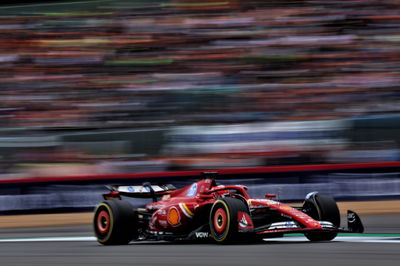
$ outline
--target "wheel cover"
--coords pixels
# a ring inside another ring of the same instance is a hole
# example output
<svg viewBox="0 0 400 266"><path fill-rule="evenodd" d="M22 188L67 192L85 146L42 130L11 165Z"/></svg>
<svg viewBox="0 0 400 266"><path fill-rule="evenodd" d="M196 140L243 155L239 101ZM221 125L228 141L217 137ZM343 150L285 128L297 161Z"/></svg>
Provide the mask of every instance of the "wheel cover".
<svg viewBox="0 0 400 266"><path fill-rule="evenodd" d="M218 208L214 214L214 217L213 222L215 231L220 234L224 232L227 226L227 214L224 208Z"/></svg>
<svg viewBox="0 0 400 266"><path fill-rule="evenodd" d="M103 211L100 211L97 217L97 223L96 221L98 232L101 234L105 234L109 231L110 225L110 217L109 213L105 210L101 210Z"/></svg>

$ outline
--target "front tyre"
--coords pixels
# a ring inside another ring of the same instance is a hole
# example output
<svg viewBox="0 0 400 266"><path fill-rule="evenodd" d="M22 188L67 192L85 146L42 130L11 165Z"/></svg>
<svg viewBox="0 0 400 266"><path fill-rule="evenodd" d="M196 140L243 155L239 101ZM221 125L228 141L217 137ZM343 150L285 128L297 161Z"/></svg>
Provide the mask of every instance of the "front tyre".
<svg viewBox="0 0 400 266"><path fill-rule="evenodd" d="M340 228L340 213L337 205L334 199L330 197L318 193L314 193L307 197L303 204L303 211L316 220L321 221L328 221L332 223L336 228ZM314 232L310 233L305 233L305 236L311 241L329 241L333 239L337 236L337 232Z"/></svg>
<svg viewBox="0 0 400 266"><path fill-rule="evenodd" d="M214 203L211 209L209 219L210 231L212 238L218 243L231 243L240 240L238 213L241 212L249 214L248 208L245 203L241 200L227 197L227 198L220 199L215 202Z"/></svg>
<svg viewBox="0 0 400 266"><path fill-rule="evenodd" d="M137 237L137 223L136 214L131 204L128 202L120 200L108 200L101 203L96 207L93 221L94 231L98 242L104 245L119 245L128 244L133 239Z"/></svg>

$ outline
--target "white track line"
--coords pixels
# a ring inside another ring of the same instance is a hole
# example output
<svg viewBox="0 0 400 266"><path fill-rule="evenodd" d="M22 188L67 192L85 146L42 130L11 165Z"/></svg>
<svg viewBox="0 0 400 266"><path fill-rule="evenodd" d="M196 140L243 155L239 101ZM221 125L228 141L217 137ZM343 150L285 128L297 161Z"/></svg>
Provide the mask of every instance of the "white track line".
<svg viewBox="0 0 400 266"><path fill-rule="evenodd" d="M27 238L14 238L4 239L0 239L0 243L24 242L58 242L77 241L96 241L96 237L87 236L83 236L81 237L47 237Z"/></svg>
<svg viewBox="0 0 400 266"><path fill-rule="evenodd" d="M96 238L92 236L73 236L69 237L47 237L25 238L14 238L0 239L0 243L5 243L28 242L68 242L75 241L77 242L96 241ZM332 242L342 242L365 243L393 243L400 244L400 238L392 237L368 237L370 236L362 237L340 236L335 238ZM263 239L267 242L309 242L305 237L285 237L283 238Z"/></svg>

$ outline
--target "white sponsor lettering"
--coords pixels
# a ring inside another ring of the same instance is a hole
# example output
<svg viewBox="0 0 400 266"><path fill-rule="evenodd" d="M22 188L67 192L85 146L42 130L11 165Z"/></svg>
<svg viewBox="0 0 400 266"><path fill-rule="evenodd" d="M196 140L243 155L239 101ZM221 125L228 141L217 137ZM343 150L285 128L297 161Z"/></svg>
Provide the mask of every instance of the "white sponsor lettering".
<svg viewBox="0 0 400 266"><path fill-rule="evenodd" d="M195 234L196 238L208 238L209 237L209 233L207 232L196 232Z"/></svg>

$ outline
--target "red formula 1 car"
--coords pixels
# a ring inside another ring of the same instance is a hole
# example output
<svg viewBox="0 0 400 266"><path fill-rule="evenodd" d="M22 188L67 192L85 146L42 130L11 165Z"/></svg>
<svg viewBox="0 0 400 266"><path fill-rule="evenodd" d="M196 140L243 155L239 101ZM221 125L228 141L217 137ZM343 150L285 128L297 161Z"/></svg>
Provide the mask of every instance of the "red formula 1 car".
<svg viewBox="0 0 400 266"><path fill-rule="evenodd" d="M362 233L364 229L359 217L354 211L348 211L348 230L340 228L340 214L336 203L332 198L313 192L307 195L302 206L294 207L272 200L274 195L267 194L264 199L253 199L249 197L246 186L236 185L217 185L214 179L215 173L205 173L204 179L177 190L171 185L151 185L147 183L140 186L112 186L108 188L112 191L102 196L107 200L97 205L94 216L94 229L98 242L105 245L120 244L127 244L133 240L199 240L212 239L218 243L241 242L251 240L282 236L291 233L303 233L310 241L326 241L334 239L338 232L347 232ZM140 198L152 198L153 202L148 204L143 208L135 208L127 201L121 200L121 196Z"/></svg>

